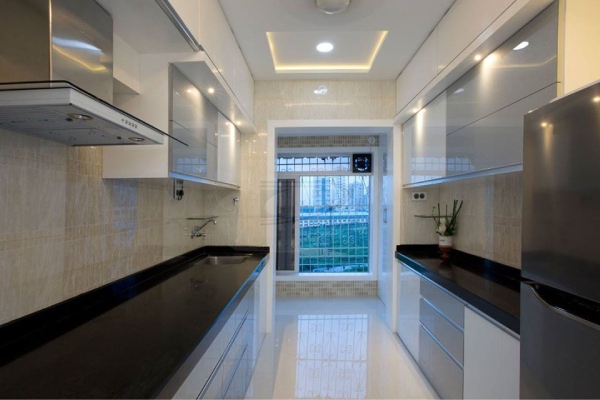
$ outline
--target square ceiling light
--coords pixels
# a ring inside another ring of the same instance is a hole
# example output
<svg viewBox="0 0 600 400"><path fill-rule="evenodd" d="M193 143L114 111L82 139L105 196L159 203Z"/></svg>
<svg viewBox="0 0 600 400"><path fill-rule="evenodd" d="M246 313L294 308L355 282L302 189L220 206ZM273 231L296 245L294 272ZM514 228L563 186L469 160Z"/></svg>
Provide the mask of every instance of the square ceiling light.
<svg viewBox="0 0 600 400"><path fill-rule="evenodd" d="M317 31L313 32L266 32L275 71L279 73L365 73L369 72L387 35L388 31L368 31L322 32ZM316 46L323 42L330 42L334 47L332 51L325 53L317 51Z"/></svg>

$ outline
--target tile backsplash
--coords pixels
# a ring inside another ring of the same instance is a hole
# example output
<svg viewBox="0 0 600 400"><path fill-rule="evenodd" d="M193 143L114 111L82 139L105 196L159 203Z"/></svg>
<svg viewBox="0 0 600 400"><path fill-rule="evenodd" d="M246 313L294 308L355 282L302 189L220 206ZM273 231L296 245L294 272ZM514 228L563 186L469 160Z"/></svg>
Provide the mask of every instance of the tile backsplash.
<svg viewBox="0 0 600 400"><path fill-rule="evenodd" d="M106 180L101 178L102 148L75 148L0 129L0 324L15 319L148 267L167 259L203 245L205 240L199 238L191 239L189 234L192 223L185 217L204 214L204 200L207 191L198 185L186 185L186 194L181 202L172 199L170 180ZM209 240L215 240L209 226L207 230Z"/></svg>
<svg viewBox="0 0 600 400"><path fill-rule="evenodd" d="M417 214L431 215L433 207L437 207L438 201L443 208L445 204L452 206L453 199L463 200L464 204L458 218L458 229L454 239L454 247L459 250L496 261L517 268L521 268L522 182L522 172L512 173L445 183L412 189L402 189L401 244L418 244L437 243L437 236L432 219L424 219L413 217ZM413 191L427 192L429 200L422 202L415 202L410 199Z"/></svg>

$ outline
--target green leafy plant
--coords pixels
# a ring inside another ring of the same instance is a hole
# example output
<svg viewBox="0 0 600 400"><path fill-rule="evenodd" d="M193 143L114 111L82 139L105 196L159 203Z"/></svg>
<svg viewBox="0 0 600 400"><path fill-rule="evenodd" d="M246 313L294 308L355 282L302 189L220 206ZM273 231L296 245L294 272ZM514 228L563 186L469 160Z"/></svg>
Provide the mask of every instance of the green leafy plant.
<svg viewBox="0 0 600 400"><path fill-rule="evenodd" d="M436 213L436 207L433 207L432 216L436 225L436 231L439 235L444 236L452 236L455 234L457 227L457 216L461 209L463 204L462 199L460 202L454 198L453 204L452 213L448 215L448 206L446 203L446 211L444 215L442 215L441 210L440 203L438 203L437 208L437 216Z"/></svg>

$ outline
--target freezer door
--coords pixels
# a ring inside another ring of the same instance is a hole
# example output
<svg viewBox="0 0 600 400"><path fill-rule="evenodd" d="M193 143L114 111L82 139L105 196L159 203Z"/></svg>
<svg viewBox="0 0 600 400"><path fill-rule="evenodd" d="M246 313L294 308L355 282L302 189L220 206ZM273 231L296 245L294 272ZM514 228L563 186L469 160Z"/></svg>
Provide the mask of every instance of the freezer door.
<svg viewBox="0 0 600 400"><path fill-rule="evenodd" d="M600 327L598 323L599 305L540 285L531 285L521 283L521 365L520 398L600 398Z"/></svg>
<svg viewBox="0 0 600 400"><path fill-rule="evenodd" d="M598 246L598 233L600 229L600 142L600 83L565 97L530 113L525 116L523 185L524 191L523 216L523 243L522 274L526 278L600 303L600 252Z"/></svg>

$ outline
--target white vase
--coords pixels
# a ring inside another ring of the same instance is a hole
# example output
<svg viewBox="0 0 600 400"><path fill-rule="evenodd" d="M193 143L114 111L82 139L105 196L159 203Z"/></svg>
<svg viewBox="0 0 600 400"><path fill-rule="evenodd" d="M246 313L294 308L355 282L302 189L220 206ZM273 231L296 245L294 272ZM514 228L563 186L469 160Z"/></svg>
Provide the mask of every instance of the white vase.
<svg viewBox="0 0 600 400"><path fill-rule="evenodd" d="M453 242L453 236L447 236L439 235L439 245L440 249L448 249L452 248Z"/></svg>

